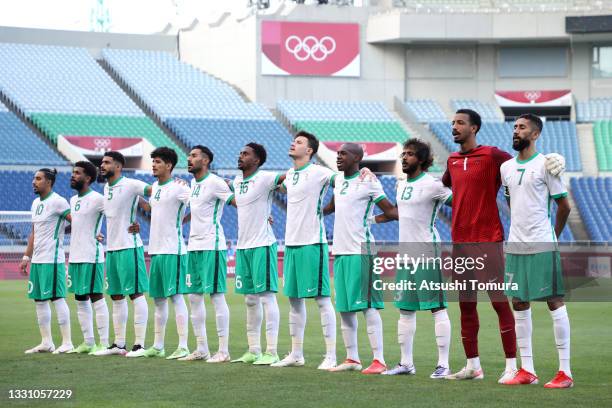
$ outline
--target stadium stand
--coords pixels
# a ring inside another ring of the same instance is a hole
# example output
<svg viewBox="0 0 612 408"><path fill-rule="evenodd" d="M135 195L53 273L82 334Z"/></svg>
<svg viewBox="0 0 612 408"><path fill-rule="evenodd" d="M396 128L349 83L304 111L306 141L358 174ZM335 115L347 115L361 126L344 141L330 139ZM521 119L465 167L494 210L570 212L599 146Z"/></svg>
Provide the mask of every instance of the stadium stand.
<svg viewBox="0 0 612 408"><path fill-rule="evenodd" d="M417 119L420 123L437 122L443 122L447 120L446 116L440 105L437 102L430 99L411 99L405 102L406 107Z"/></svg>
<svg viewBox="0 0 612 408"><path fill-rule="evenodd" d="M612 117L612 98L597 98L593 99L590 99L586 101L578 101L576 104L576 118L577 122L593 122L601 120L606 120Z"/></svg>
<svg viewBox="0 0 612 408"><path fill-rule="evenodd" d="M600 171L612 171L612 121L608 120L603 121L599 121L594 124L593 132L597 162Z"/></svg>
<svg viewBox="0 0 612 408"><path fill-rule="evenodd" d="M538 150L545 154L555 152L563 155L566 159L566 167L568 171L581 171L582 167L576 131L576 126L574 122L560 121L549 121L544 125L544 129L541 136L538 141ZM478 142L484 145L493 145L513 154L512 141L513 124L509 122L497 123L485 122L482 127L477 136ZM433 132L449 151L458 151L458 145L454 143L450 123L445 122L430 123L430 128Z"/></svg>
<svg viewBox="0 0 612 408"><path fill-rule="evenodd" d="M268 151L268 160L263 169L285 169L291 165L286 153L291 141L289 133L264 106L254 103L246 103L231 86L187 64L180 61L170 54L161 52L107 49L103 51L104 60L110 68L139 99L187 146L199 144L207 145L215 153L214 166L218 169L236 169L237 155L243 145L252 141L264 144Z"/></svg>
<svg viewBox="0 0 612 408"><path fill-rule="evenodd" d="M572 193L583 221L588 233L590 239L594 241L607 242L612 242L612 177L582 177L580 178L572 178L570 182Z"/></svg>
<svg viewBox="0 0 612 408"><path fill-rule="evenodd" d="M378 102L326 101L278 101L277 108L282 117L297 131L304 130L315 134L322 140L335 141L404 142L409 136L401 125L384 105Z"/></svg>
<svg viewBox="0 0 612 408"><path fill-rule="evenodd" d="M66 165L67 163L60 155L48 146L10 111L0 101L0 135L3 135L3 147L0 151L0 164L13 165L31 164L34 165L57 166Z"/></svg>
<svg viewBox="0 0 612 408"><path fill-rule="evenodd" d="M502 122L503 118L500 111L497 108L495 104L490 103L486 103L478 100L464 99L451 99L451 105L454 111L461 109L470 109L474 110L479 113L483 122Z"/></svg>
<svg viewBox="0 0 612 408"><path fill-rule="evenodd" d="M59 134L69 134L83 136L138 136L146 138L155 146L165 145L174 148L179 154L179 167L186 167L186 156L176 144L154 124L104 71L84 48L0 43L0 60L11 61L11 64L0 64L0 87L3 93L16 108L35 123L55 143Z"/></svg>

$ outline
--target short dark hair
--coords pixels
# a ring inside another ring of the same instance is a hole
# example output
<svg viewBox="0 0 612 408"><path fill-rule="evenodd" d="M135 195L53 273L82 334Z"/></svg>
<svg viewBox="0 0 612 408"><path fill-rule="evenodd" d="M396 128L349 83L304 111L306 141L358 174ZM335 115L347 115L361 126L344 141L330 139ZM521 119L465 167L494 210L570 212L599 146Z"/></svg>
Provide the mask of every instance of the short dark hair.
<svg viewBox="0 0 612 408"><path fill-rule="evenodd" d="M116 151L108 151L104 153L103 157L110 157L115 161L121 163L122 167L125 166L125 157L120 152Z"/></svg>
<svg viewBox="0 0 612 408"><path fill-rule="evenodd" d="M90 177L91 178L91 182L89 183L94 183L97 179L97 168L91 162L87 161L79 161L75 163L74 167L79 167L83 169L86 175Z"/></svg>
<svg viewBox="0 0 612 408"><path fill-rule="evenodd" d="M267 154L265 149L263 145L253 142L249 143L245 145L253 149L260 162L258 166L264 166L262 165L266 162L267 156Z"/></svg>
<svg viewBox="0 0 612 408"><path fill-rule="evenodd" d="M211 163L213 162L214 156L213 152L207 147L202 145L196 145L192 147L192 150L197 149L198 149L203 153L207 155Z"/></svg>
<svg viewBox="0 0 612 408"><path fill-rule="evenodd" d="M417 158L421 164L421 168L423 171L427 171L433 163L433 157L430 144L420 139L416 138L411 138L406 141L403 145L404 150L409 147L414 148L415 152Z"/></svg>
<svg viewBox="0 0 612 408"><path fill-rule="evenodd" d="M477 128L476 132L477 134L480 129L482 125L482 123L481 116L475 111L471 109L458 109L455 114L465 114L469 116L470 123L477 126Z"/></svg>
<svg viewBox="0 0 612 408"><path fill-rule="evenodd" d="M178 156L176 152L172 149L164 146L165 147L159 147L154 150L150 153L151 158L159 158L165 163L169 163L172 165L171 170L174 168L178 161Z"/></svg>
<svg viewBox="0 0 612 408"><path fill-rule="evenodd" d="M526 113L519 116L517 119L525 119L531 122L538 130L541 133L543 129L543 123L541 119L541 118L536 115L530 113Z"/></svg>
<svg viewBox="0 0 612 408"><path fill-rule="evenodd" d="M308 132L304 131L300 131L294 136L294 140L298 137L303 137L307 138L308 142L308 147L312 149L313 151L312 155L310 156L311 158L317 153L319 145L319 141L316 136Z"/></svg>
<svg viewBox="0 0 612 408"><path fill-rule="evenodd" d="M51 182L51 183L52 188L54 184L56 179L57 171L54 167L53 169L47 168L42 168L38 170L38 172L42 172L44 174L45 178Z"/></svg>

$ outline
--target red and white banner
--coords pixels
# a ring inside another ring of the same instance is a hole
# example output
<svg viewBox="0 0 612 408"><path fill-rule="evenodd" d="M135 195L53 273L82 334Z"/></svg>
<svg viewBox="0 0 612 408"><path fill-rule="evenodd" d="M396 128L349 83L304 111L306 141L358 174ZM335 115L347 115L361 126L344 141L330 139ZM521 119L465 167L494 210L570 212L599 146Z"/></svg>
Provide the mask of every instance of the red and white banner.
<svg viewBox="0 0 612 408"><path fill-rule="evenodd" d="M261 74L266 75L290 75L358 77L360 73L360 47L359 24L349 23L318 23L302 22L262 21L261 30Z"/></svg>
<svg viewBox="0 0 612 408"><path fill-rule="evenodd" d="M102 157L104 152L112 150L121 152L126 157L142 157L143 153L143 138L122 137L84 136L63 135L64 139L75 149L84 156L89 157Z"/></svg>
<svg viewBox="0 0 612 408"><path fill-rule="evenodd" d="M571 90L544 91L538 90L530 90L526 91L495 91L495 97L498 103L502 107L507 107L536 106L540 107L551 106L571 106L572 102L572 97Z"/></svg>
<svg viewBox="0 0 612 408"><path fill-rule="evenodd" d="M386 161L395 161L398 159L397 144L388 142L363 142L357 144L360 144L364 152L363 161L367 162ZM344 142L322 142L330 151L336 152Z"/></svg>

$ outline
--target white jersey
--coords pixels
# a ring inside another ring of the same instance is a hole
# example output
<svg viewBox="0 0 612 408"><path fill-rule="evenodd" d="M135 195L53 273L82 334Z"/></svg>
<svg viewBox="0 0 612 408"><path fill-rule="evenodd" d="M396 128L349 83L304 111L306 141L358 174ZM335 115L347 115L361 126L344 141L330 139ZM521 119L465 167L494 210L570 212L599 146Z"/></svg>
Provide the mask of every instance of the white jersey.
<svg viewBox="0 0 612 408"><path fill-rule="evenodd" d="M149 201L151 208L151 222L148 252L150 255L165 254L181 255L186 254L186 250L182 233L182 223L184 216L185 208L189 201L190 191L189 187L174 181L172 178L163 183L153 182L151 196Z"/></svg>
<svg viewBox="0 0 612 408"><path fill-rule="evenodd" d="M510 253L535 253L549 251L555 249L557 245L532 245L536 243L556 243L557 240L552 226L550 209L552 200L567 196L567 191L560 177L553 177L545 168L545 159L544 155L537 153L525 161L521 161L517 158L509 160L502 164L500 171L505 194L510 197L511 219L510 229L506 251Z"/></svg>
<svg viewBox="0 0 612 408"><path fill-rule="evenodd" d="M386 197L381 184L379 180L360 181L358 177L360 173L356 173L352 176L346 177L342 174L338 174L335 179L334 195L335 205L334 235L332 253L336 255L357 254L364 254L364 250L369 250L370 246L362 247L366 244L374 244L374 239L370 230L370 217L374 209L374 205Z"/></svg>
<svg viewBox="0 0 612 408"><path fill-rule="evenodd" d="M287 192L287 221L285 241L285 245L296 246L327 243L322 209L323 201L329 185L335 174L331 169L314 164L308 164L298 169L291 168L287 172L286 178L283 184Z"/></svg>
<svg viewBox="0 0 612 408"><path fill-rule="evenodd" d="M191 194L189 200L189 204L191 208L191 218L190 233L188 247L188 251L215 250L226 250L227 248L223 227L220 222L225 204L229 203L234 196L224 179L212 173L209 173L200 180L191 179Z"/></svg>
<svg viewBox="0 0 612 408"><path fill-rule="evenodd" d="M70 198L70 210L72 219L71 226L71 235L69 259L69 263L95 263L104 262L104 252L102 244L96 239L100 232L102 224L102 219L104 212L104 198L100 193L90 190L82 195L76 195Z"/></svg>
<svg viewBox="0 0 612 408"><path fill-rule="evenodd" d="M106 217L107 227L107 251L113 251L139 247L143 244L139 233L132 234L128 232L129 225L135 221L139 197L145 197L145 189L150 185L140 180L127 178L122 176L113 183L107 183L104 187L104 212Z"/></svg>
<svg viewBox="0 0 612 408"><path fill-rule="evenodd" d="M272 245L276 240L271 226L268 220L271 212L272 198L272 193L277 187L278 180L280 175L267 171L258 170L253 174L244 180L242 175L238 175L233 181L233 186L238 215L238 238L237 249L245 249Z"/></svg>
<svg viewBox="0 0 612 408"><path fill-rule="evenodd" d="M34 200L31 207L34 237L32 263L40 264L47 263L65 263L65 255L63 247L65 223L66 218L70 212L70 208L68 203L63 197L51 191L48 196L42 199L39 197Z"/></svg>

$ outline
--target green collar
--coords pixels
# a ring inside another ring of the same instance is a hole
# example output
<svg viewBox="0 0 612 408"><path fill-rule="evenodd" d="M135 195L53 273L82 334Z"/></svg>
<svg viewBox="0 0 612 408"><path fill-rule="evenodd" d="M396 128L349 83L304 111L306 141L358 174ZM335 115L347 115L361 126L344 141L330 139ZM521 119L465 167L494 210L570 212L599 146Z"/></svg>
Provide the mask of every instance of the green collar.
<svg viewBox="0 0 612 408"><path fill-rule="evenodd" d="M416 181L420 179L425 176L426 172L422 171L417 177L411 179L410 177L409 179L408 177L407 182L411 183Z"/></svg>
<svg viewBox="0 0 612 408"><path fill-rule="evenodd" d="M90 193L91 193L92 190L90 189L92 188L88 189L85 193L81 194L79 192L78 197L83 197Z"/></svg>
<svg viewBox="0 0 612 408"><path fill-rule="evenodd" d="M295 172L301 171L305 169L311 165L311 163L309 162L304 165L294 170L297 171Z"/></svg>
<svg viewBox="0 0 612 408"><path fill-rule="evenodd" d="M118 183L119 181L123 179L123 176L119 177L118 179L111 183L109 183L109 186L112 187Z"/></svg>
<svg viewBox="0 0 612 408"><path fill-rule="evenodd" d="M42 197L41 195L40 200L41 201L43 201L50 197L53 193L52 189L47 195L48 196Z"/></svg>
<svg viewBox="0 0 612 408"><path fill-rule="evenodd" d="M246 178L243 179L243 181L247 181L254 177L259 171L259 170L258 168L255 172Z"/></svg>
<svg viewBox="0 0 612 408"><path fill-rule="evenodd" d="M360 173L358 170L357 172L350 176L345 176L344 179L346 180L350 180L356 178Z"/></svg>
<svg viewBox="0 0 612 408"><path fill-rule="evenodd" d="M194 180L198 183L199 183L205 180L210 174L210 172L207 172L204 176L199 179Z"/></svg>
<svg viewBox="0 0 612 408"><path fill-rule="evenodd" d="M172 180L173 182L173 178L171 176L169 179L162 183L161 184L158 180L158 186L162 186L167 184L171 182Z"/></svg>
<svg viewBox="0 0 612 408"><path fill-rule="evenodd" d="M525 160L519 160L517 155L517 158L516 156L517 163L522 164L524 164L530 161L536 157L539 153L540 152L535 152L532 156Z"/></svg>

